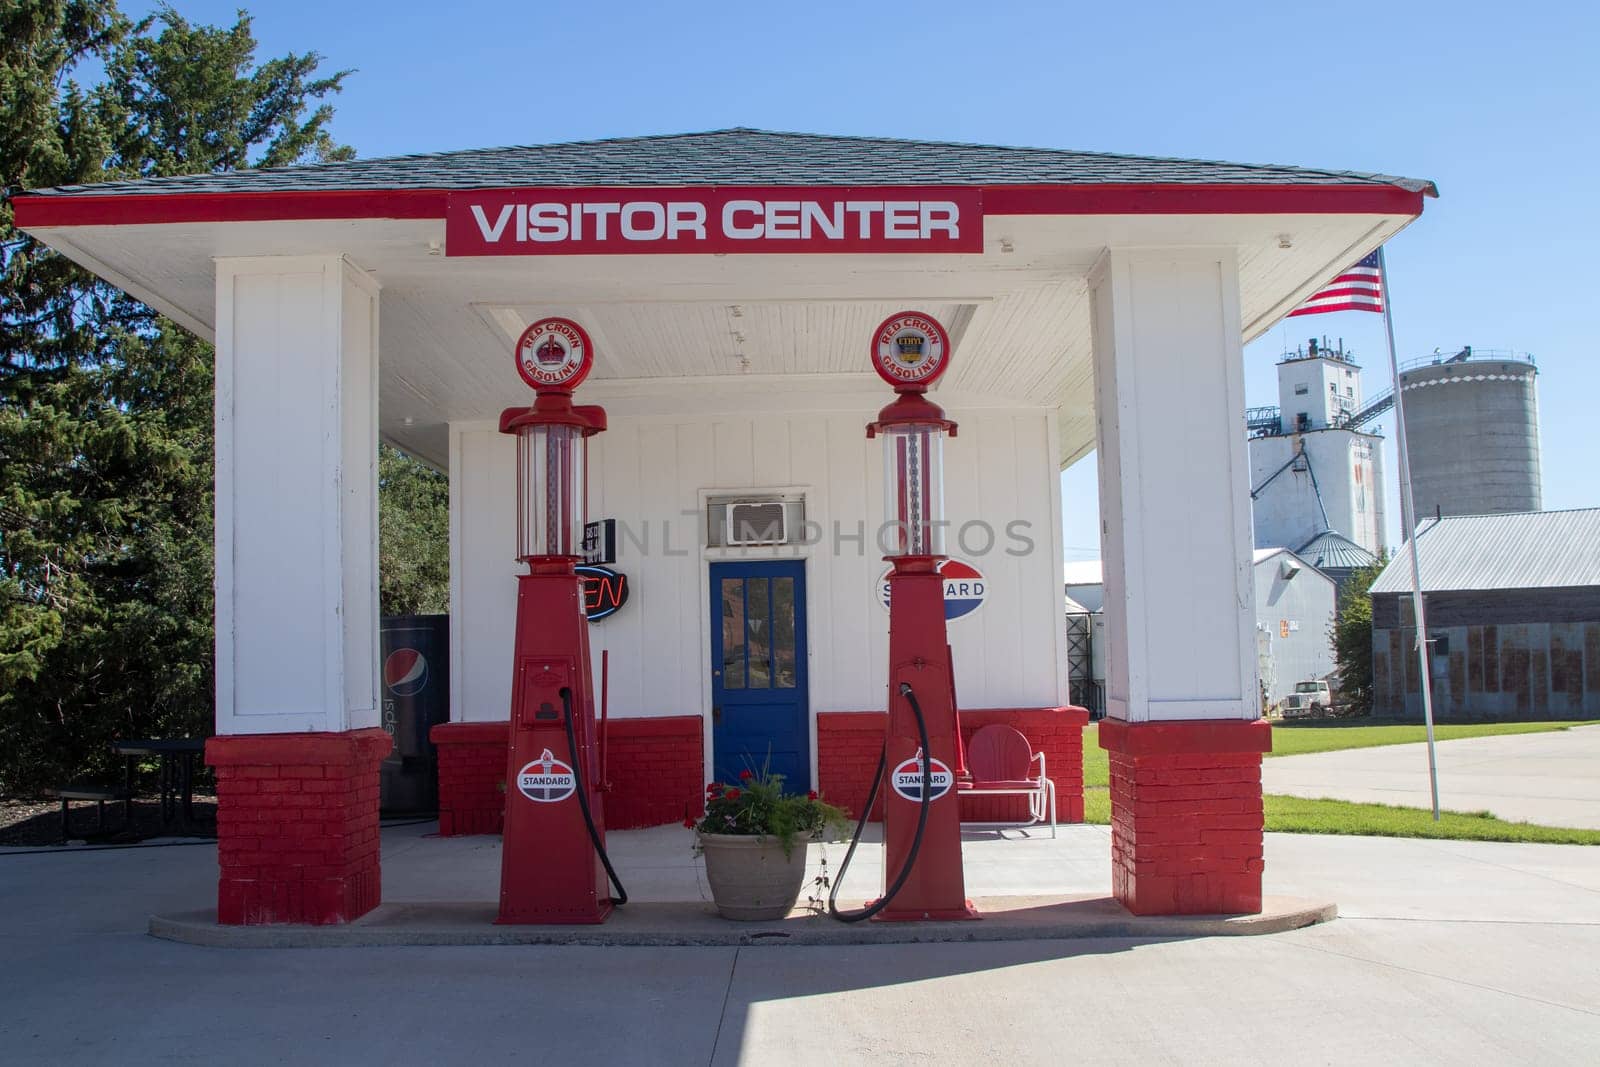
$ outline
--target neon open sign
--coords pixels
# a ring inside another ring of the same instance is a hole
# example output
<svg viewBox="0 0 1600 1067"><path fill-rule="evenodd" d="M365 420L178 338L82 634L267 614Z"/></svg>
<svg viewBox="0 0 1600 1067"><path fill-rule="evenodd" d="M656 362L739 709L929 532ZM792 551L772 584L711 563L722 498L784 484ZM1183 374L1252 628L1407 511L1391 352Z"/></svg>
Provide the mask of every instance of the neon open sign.
<svg viewBox="0 0 1600 1067"><path fill-rule="evenodd" d="M584 601L587 620L591 623L597 622L617 612L628 601L629 585L625 574L605 566L591 565L579 565L574 570L583 580Z"/></svg>

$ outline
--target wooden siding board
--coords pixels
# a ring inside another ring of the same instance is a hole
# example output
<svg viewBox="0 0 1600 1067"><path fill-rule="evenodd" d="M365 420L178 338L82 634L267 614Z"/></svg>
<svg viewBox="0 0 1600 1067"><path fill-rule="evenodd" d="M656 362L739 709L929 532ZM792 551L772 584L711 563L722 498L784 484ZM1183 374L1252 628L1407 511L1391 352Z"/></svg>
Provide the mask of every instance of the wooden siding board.
<svg viewBox="0 0 1600 1067"><path fill-rule="evenodd" d="M1484 693L1484 635L1482 626L1473 626L1467 628L1467 692L1469 696Z"/></svg>
<svg viewBox="0 0 1600 1067"><path fill-rule="evenodd" d="M1499 625L1484 625L1483 630L1483 692L1488 693L1499 693Z"/></svg>
<svg viewBox="0 0 1600 1067"><path fill-rule="evenodd" d="M1584 625L1584 665L1585 689L1590 694L1600 696L1600 622L1589 622Z"/></svg>

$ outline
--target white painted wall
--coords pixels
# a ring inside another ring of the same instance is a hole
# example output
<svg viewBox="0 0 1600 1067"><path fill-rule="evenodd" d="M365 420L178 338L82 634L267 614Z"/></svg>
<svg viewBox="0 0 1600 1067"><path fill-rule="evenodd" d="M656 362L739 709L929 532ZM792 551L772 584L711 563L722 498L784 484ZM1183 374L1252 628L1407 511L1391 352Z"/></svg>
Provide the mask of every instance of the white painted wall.
<svg viewBox="0 0 1600 1067"><path fill-rule="evenodd" d="M888 615L874 597L885 566L871 534L881 520L881 444L866 439L864 429L888 395L874 389L856 410L802 413L612 416L609 431L590 440L590 517L619 520L619 561L632 586L628 605L589 630L594 654L610 649L610 714L621 717L702 714L709 706L708 564L712 559L803 556L807 563L809 691L813 711L868 710L884 707ZM1050 706L1065 702L1058 485L1053 411L989 410L972 413L951 409L961 428L945 449L947 514L956 525L980 516L996 526L999 542L986 555L963 549L952 531L949 553L974 563L989 581L984 607L950 624L959 699L966 708ZM451 427L452 717L464 721L502 721L508 714L515 597L513 441L482 422ZM808 520L824 530L822 543L776 550L702 549L701 524L705 495L740 489L803 490ZM1033 551L1008 556L1005 523L1026 521ZM977 529L970 529L967 543L982 548ZM848 539L833 541L835 524Z"/></svg>
<svg viewBox="0 0 1600 1067"><path fill-rule="evenodd" d="M227 258L217 260L216 395L216 724L218 734L339 731L378 725L377 456L378 286L370 277L339 256Z"/></svg>
<svg viewBox="0 0 1600 1067"><path fill-rule="evenodd" d="M1254 564L1256 629L1271 661L1271 676L1268 686L1268 703L1276 704L1293 691L1296 682L1324 678L1334 669L1330 629L1334 618L1336 586L1333 580L1289 552L1276 552ZM1292 561L1297 567L1285 567L1285 561Z"/></svg>
<svg viewBox="0 0 1600 1067"><path fill-rule="evenodd" d="M1360 409L1362 398L1360 368L1346 361L1328 358L1302 358L1282 361L1278 365L1282 429L1292 431L1298 427L1298 414L1306 413L1311 428L1320 429L1328 426L1342 414L1352 414Z"/></svg>
<svg viewBox="0 0 1600 1067"><path fill-rule="evenodd" d="M1259 487L1252 503L1255 546L1299 548L1324 530L1323 509L1328 526L1376 555L1384 548L1384 516L1381 437L1343 429L1324 429L1303 434L1251 438L1249 444L1252 486ZM1297 444L1303 445L1311 467L1306 471L1286 470L1267 482L1291 457ZM1322 507L1318 506L1316 491L1320 490Z"/></svg>
<svg viewBox="0 0 1600 1067"><path fill-rule="evenodd" d="M1330 630L1335 609L1335 582L1325 574L1311 567L1290 552L1278 552L1254 564L1254 617L1257 634L1257 651L1270 659L1261 664L1262 677L1267 681L1270 702L1275 703L1294 688L1295 681L1321 678L1333 670ZM1091 616L1093 626L1092 663L1095 678L1104 680L1107 648L1112 642L1105 630L1104 613L1096 611ZM1075 586L1088 600L1101 601L1104 596L1099 586ZM1294 558L1302 567L1293 577L1284 577L1282 563L1285 558ZM1285 623L1289 629L1288 636L1281 636Z"/></svg>
<svg viewBox="0 0 1600 1067"><path fill-rule="evenodd" d="M1245 718L1258 717L1248 465L1240 411L1244 410L1237 260L1232 249L1112 250L1103 256L1090 275L1106 620L1110 644L1107 680L1107 715L1129 721Z"/></svg>

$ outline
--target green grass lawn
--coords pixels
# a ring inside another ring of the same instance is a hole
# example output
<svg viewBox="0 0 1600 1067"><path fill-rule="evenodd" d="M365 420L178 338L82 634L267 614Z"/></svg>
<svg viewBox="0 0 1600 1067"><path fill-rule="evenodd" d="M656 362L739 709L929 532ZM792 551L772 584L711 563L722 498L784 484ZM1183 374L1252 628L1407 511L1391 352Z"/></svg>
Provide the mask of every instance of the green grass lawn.
<svg viewBox="0 0 1600 1067"><path fill-rule="evenodd" d="M1266 831L1536 843L1600 845L1600 831L1549 827L1501 820L1486 812L1464 813L1444 811L1436 824L1427 809L1270 795L1264 798ZM1277 756L1425 741L1425 728L1419 724L1363 724L1306 726L1274 724L1272 756ZM1107 824L1110 820L1107 754L1099 747L1097 727L1089 726L1084 736L1085 822ZM1435 726L1435 740L1562 730L1584 723L1547 723L1457 724Z"/></svg>
<svg viewBox="0 0 1600 1067"><path fill-rule="evenodd" d="M1600 831L1551 827L1500 820L1486 812L1466 813L1442 811L1439 823L1434 823L1427 809L1270 795L1264 798L1266 831L1532 843L1600 845ZM1110 822L1109 790L1102 786L1085 788L1085 822L1104 825Z"/></svg>
<svg viewBox="0 0 1600 1067"><path fill-rule="evenodd" d="M1426 740L1426 730L1422 724L1372 725L1353 723L1321 726L1274 723L1272 757L1407 743L1419 743ZM1435 724L1435 741L1445 741L1473 737L1550 732L1592 723L1554 722L1516 722L1508 723Z"/></svg>
<svg viewBox="0 0 1600 1067"><path fill-rule="evenodd" d="M1426 741L1425 727L1420 724L1384 724L1355 723L1332 725L1295 725L1275 723L1273 727L1273 751L1266 755L1272 757ZM1534 733L1561 730L1592 723L1558 722L1515 722L1435 725L1435 739L1441 741L1483 736ZM1086 787L1106 786L1109 782L1107 753L1099 747L1097 726L1090 724L1084 734L1084 770Z"/></svg>

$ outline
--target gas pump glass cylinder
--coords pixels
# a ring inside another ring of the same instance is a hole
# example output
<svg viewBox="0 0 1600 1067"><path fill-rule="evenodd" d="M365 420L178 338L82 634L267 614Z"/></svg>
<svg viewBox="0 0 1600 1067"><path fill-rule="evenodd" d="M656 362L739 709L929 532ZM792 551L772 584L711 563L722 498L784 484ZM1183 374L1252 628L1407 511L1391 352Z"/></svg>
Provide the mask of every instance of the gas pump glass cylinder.
<svg viewBox="0 0 1600 1067"><path fill-rule="evenodd" d="M518 557L580 557L587 508L586 493L586 440L580 426L560 424L535 424L522 427L518 434Z"/></svg>
<svg viewBox="0 0 1600 1067"><path fill-rule="evenodd" d="M885 426L882 433L885 462L885 520L887 525L882 538L882 546L889 557L944 555L942 449L945 430L938 424L913 424Z"/></svg>

